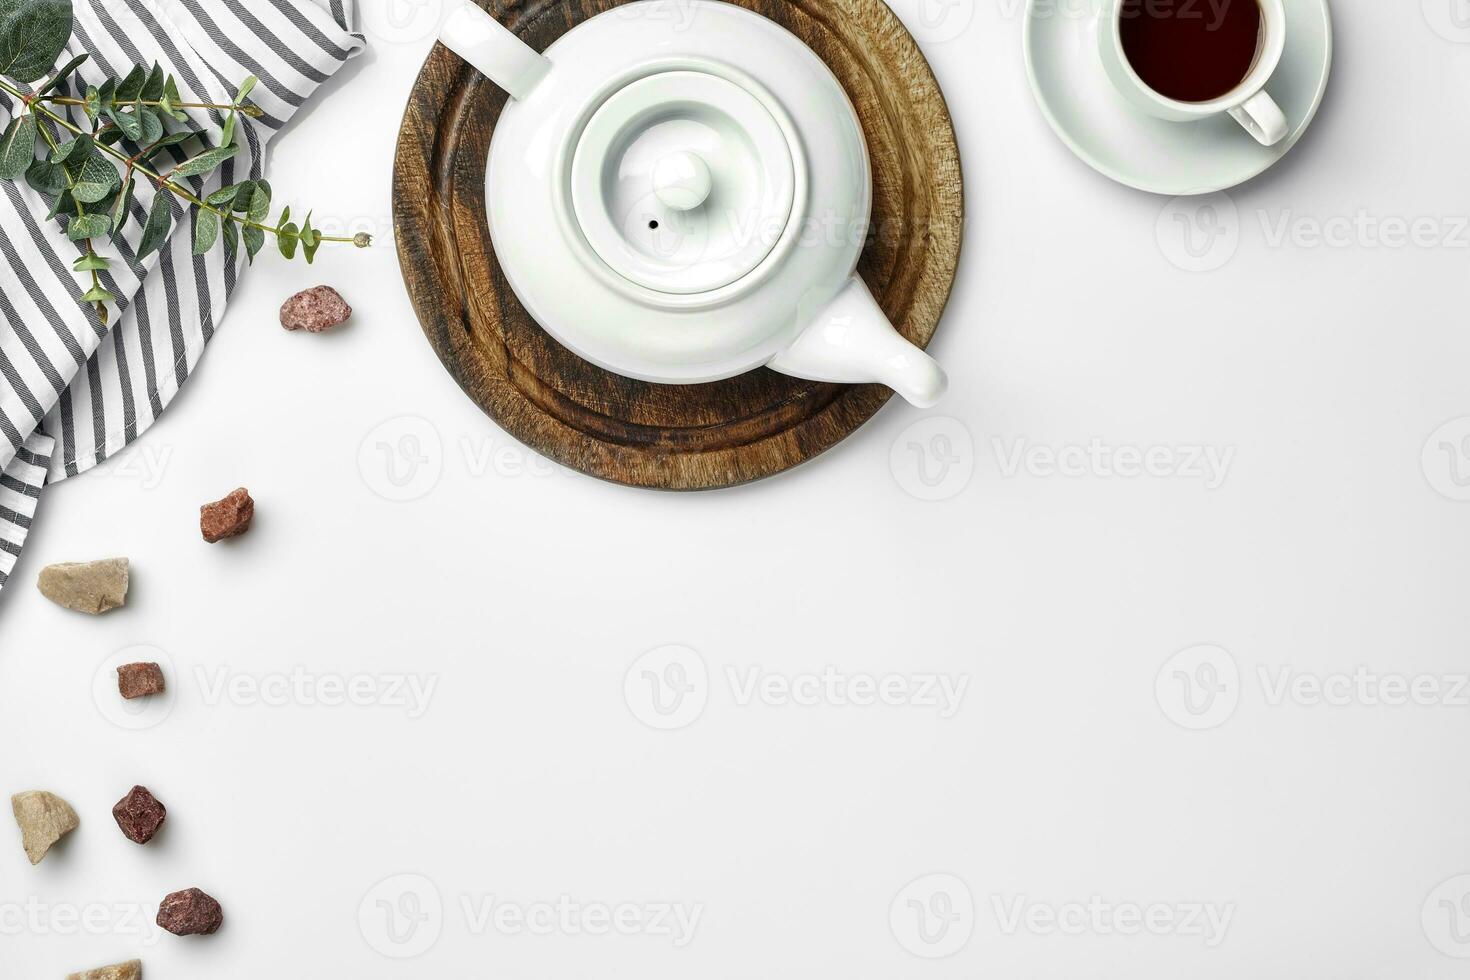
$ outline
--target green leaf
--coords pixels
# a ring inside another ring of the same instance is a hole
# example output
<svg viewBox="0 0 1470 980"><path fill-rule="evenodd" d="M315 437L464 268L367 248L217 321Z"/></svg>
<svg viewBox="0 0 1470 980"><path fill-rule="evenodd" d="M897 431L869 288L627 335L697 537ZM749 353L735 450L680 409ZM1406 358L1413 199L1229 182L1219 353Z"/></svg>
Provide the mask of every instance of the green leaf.
<svg viewBox="0 0 1470 980"><path fill-rule="evenodd" d="M88 135L83 135L58 146L51 154L50 159L52 163L61 164L84 159L92 150L93 144L92 138Z"/></svg>
<svg viewBox="0 0 1470 980"><path fill-rule="evenodd" d="M139 97L146 78L146 69L139 65L134 67L124 79L117 84L114 99L120 103L130 103L136 101Z"/></svg>
<svg viewBox="0 0 1470 980"><path fill-rule="evenodd" d="M35 147L38 136L38 125L34 114L28 113L13 119L0 138L0 180L14 180L25 174L35 159ZM0 0L2 4L8 0Z"/></svg>
<svg viewBox="0 0 1470 980"><path fill-rule="evenodd" d="M259 223L264 222L269 212L271 200L271 187L264 179L257 181L246 212L248 220Z"/></svg>
<svg viewBox="0 0 1470 980"><path fill-rule="evenodd" d="M178 90L175 78L170 74L166 79L163 94L160 100L160 110L180 122L188 122L187 113L177 107L177 103L183 101Z"/></svg>
<svg viewBox="0 0 1470 980"><path fill-rule="evenodd" d="M117 80L113 78L107 78L103 83L99 90L99 100L101 107L104 107L112 102L115 96Z"/></svg>
<svg viewBox="0 0 1470 980"><path fill-rule="evenodd" d="M165 74L157 62L154 62L141 89L140 98L145 101L156 101L160 99L164 90L165 80Z"/></svg>
<svg viewBox="0 0 1470 980"><path fill-rule="evenodd" d="M241 232L247 250L247 259L253 263L253 258L264 245L264 234L258 227L244 226Z"/></svg>
<svg viewBox="0 0 1470 980"><path fill-rule="evenodd" d="M97 203L120 185L121 179L114 165L95 151L91 156L86 157L75 171L74 183L72 187L73 196L82 203Z"/></svg>
<svg viewBox="0 0 1470 980"><path fill-rule="evenodd" d="M112 227L112 236L115 241L127 221L130 207L134 194L136 179L130 177L121 189L110 211L110 219Z"/></svg>
<svg viewBox="0 0 1470 980"><path fill-rule="evenodd" d="M224 221L222 225L226 261L232 266L235 262L238 249L238 227L235 221Z"/></svg>
<svg viewBox="0 0 1470 980"><path fill-rule="evenodd" d="M252 180L246 180L237 185L239 189L237 194L233 201L232 208L235 212L244 213L248 212L249 206L259 182Z"/></svg>
<svg viewBox="0 0 1470 980"><path fill-rule="evenodd" d="M110 127L95 136L96 142L105 145L112 145L120 142L123 138L123 131L116 127Z"/></svg>
<svg viewBox="0 0 1470 980"><path fill-rule="evenodd" d="M320 245L321 237L320 232L311 227L311 213L309 212L302 225L301 232L302 253L309 265L314 261L314 257Z"/></svg>
<svg viewBox="0 0 1470 980"><path fill-rule="evenodd" d="M76 206L69 190L65 190L53 199L51 207L47 215L48 220L54 218L63 213L69 214L75 212Z"/></svg>
<svg viewBox="0 0 1470 980"><path fill-rule="evenodd" d="M180 164L170 172L169 177L184 177L205 174L213 170L238 152L238 147L232 146L223 146L210 149Z"/></svg>
<svg viewBox="0 0 1470 980"><path fill-rule="evenodd" d="M86 293L80 297L79 302L88 303L96 303L114 301L115 297L112 293L99 285L95 285Z"/></svg>
<svg viewBox="0 0 1470 980"><path fill-rule="evenodd" d="M190 132L179 132L164 135L153 142L144 153L143 160L150 159L164 148L184 142L196 135Z"/></svg>
<svg viewBox="0 0 1470 980"><path fill-rule="evenodd" d="M219 230L219 217L215 212L198 208L195 212L195 223L193 247L193 254L200 255L207 253L214 244Z"/></svg>
<svg viewBox="0 0 1470 980"><path fill-rule="evenodd" d="M243 80L236 92L234 100L235 105L240 105L258 83L258 78L250 74Z"/></svg>
<svg viewBox="0 0 1470 980"><path fill-rule="evenodd" d="M41 95L52 90L65 83L74 70L88 59L89 55L84 53L75 57L53 75L50 81L37 90L37 95Z"/></svg>
<svg viewBox="0 0 1470 980"><path fill-rule="evenodd" d="M143 123L141 117L141 107L129 111L125 111L116 105L107 107L107 115L128 140L136 142L140 141L143 135Z"/></svg>
<svg viewBox="0 0 1470 980"><path fill-rule="evenodd" d="M223 146L229 146L234 144L234 136L236 125L236 113L233 109L228 112L221 131L220 144Z"/></svg>
<svg viewBox="0 0 1470 980"><path fill-rule="evenodd" d="M293 258L299 241L299 227L294 223L289 222L290 208L285 207L278 220L276 238L279 251L288 260Z"/></svg>
<svg viewBox="0 0 1470 980"><path fill-rule="evenodd" d="M88 252L77 259L73 264L73 270L81 272L109 269L110 264L106 258L94 252Z"/></svg>
<svg viewBox="0 0 1470 980"><path fill-rule="evenodd" d="M0 0L0 74L25 83L36 81L54 66L70 37L72 29L72 0Z"/></svg>
<svg viewBox="0 0 1470 980"><path fill-rule="evenodd" d="M251 185L249 180L224 187L207 196L205 201L212 205L220 206L231 204L241 189Z"/></svg>
<svg viewBox="0 0 1470 980"><path fill-rule="evenodd" d="M171 228L173 219L171 201L172 193L160 187L157 192L145 223L136 255L140 259L158 249L163 245Z"/></svg>
<svg viewBox="0 0 1470 980"><path fill-rule="evenodd" d="M60 195L67 187L67 176L62 166L43 159L37 159L27 170L25 175L27 184L39 192L48 196Z"/></svg>
<svg viewBox="0 0 1470 980"><path fill-rule="evenodd" d="M95 123L101 110L100 91L94 86L89 86L85 92L83 109L89 121Z"/></svg>
<svg viewBox="0 0 1470 980"><path fill-rule="evenodd" d="M106 234L110 231L110 222L106 215L98 213L86 213L72 216L67 229L67 237L72 240L82 240Z"/></svg>

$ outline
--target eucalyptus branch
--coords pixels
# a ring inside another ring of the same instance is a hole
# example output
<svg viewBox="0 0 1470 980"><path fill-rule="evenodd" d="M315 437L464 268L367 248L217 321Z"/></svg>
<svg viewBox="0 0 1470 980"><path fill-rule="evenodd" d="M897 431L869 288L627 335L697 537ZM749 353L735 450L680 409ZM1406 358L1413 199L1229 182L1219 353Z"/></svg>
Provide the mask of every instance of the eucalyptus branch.
<svg viewBox="0 0 1470 980"><path fill-rule="evenodd" d="M88 87L80 98L62 88L88 55L77 56L58 69L55 64L72 34L71 0L0 0L0 90L20 104L0 138L0 181L21 179L51 202L50 217L68 216L64 233L86 248L72 269L90 274L91 287L79 300L96 306L100 320L107 322L106 302L116 299L102 285L100 274L110 262L95 249L94 238L118 236L128 221L137 177L151 181L157 189L142 228L136 252L139 259L162 247L172 227L174 197L197 209L193 231L193 253L202 255L220 241L230 262L242 243L251 262L270 234L284 257L293 258L298 248L310 263L322 242L350 243L360 248L371 244L371 235L327 236L311 226L311 213L298 225L285 207L273 223L268 220L273 190L265 179L248 179L207 193L195 192L185 179L207 180L216 169L240 151L234 135L239 118L262 118L262 111L246 100L257 80L247 76L228 103L182 101L176 80L157 65L133 67L125 77ZM213 146L204 133L188 129L171 130L170 123L189 124L187 109L209 110L224 115ZM167 147L203 143L203 149L165 170L149 161ZM89 132L72 121L66 110L79 110L94 127ZM70 133L73 139L61 144L51 126Z"/></svg>

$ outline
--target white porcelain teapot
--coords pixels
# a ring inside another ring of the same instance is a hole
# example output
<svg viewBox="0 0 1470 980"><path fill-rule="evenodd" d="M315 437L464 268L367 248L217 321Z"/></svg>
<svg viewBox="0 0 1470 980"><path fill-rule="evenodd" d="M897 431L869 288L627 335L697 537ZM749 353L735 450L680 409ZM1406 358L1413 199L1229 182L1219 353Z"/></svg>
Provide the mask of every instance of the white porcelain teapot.
<svg viewBox="0 0 1470 980"><path fill-rule="evenodd" d="M461 0L442 25L440 40L511 95L496 125L486 170L488 222L497 257L516 295L539 324L576 354L615 373L659 383L697 383L723 379L761 366L815 381L885 383L915 405L932 406L945 390L946 376L934 360L896 333L855 271L867 230L871 201L869 160L859 121L839 82L821 60L795 36L763 16L718 0L643 0L611 9L577 26L539 55L469 0Z"/></svg>

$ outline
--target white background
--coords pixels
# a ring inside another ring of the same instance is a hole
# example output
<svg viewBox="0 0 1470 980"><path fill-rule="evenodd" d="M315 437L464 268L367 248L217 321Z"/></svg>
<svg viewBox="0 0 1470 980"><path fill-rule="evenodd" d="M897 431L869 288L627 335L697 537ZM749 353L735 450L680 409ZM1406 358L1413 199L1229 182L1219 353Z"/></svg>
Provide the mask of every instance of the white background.
<svg viewBox="0 0 1470 980"><path fill-rule="evenodd" d="M1469 446L1470 392L1466 322L1470 46L1434 31L1453 0L1338 0L1335 78L1314 129L1278 168L1234 192L1236 246L1212 272L1185 272L1167 201L1110 184L1068 154L1035 110L1021 62L1019 0L955 0L919 21L917 0L902 5L946 91L961 143L969 218L959 279L933 349L952 375L951 395L932 413L893 403L850 439L799 470L734 491L677 496L611 486L541 464L485 418L451 381L423 338L402 286L389 226L391 162L398 120L440 10L437 0L366 0L370 48L278 142L269 173L282 201L379 236L371 253L324 249L314 268L264 256L248 274L195 379L133 453L48 491L24 558L0 600L0 790L52 789L76 805L83 826L36 868L27 865L15 832L0 831L0 975L32 980L141 955L150 978L343 977L1384 978L1461 978L1470 940L1470 774L1466 768L1467 575ZM958 708L745 698L747 678L819 674L829 665L842 674L921 689L928 674L966 685ZM526 910L561 898L581 909L678 905L701 915L689 943L657 923L633 935L595 935L566 921L519 933L479 918L487 900ZM95 620L52 606L32 586L43 564L117 555L134 561L128 607ZM173 688L167 716L139 731L92 679L137 643L161 649ZM142 928L163 894L194 885L218 897L228 918L217 936L184 940ZM286 334L276 322L282 299L320 281L338 286L357 313L334 335ZM235 543L204 545L196 508L241 484L257 498L256 527ZM143 849L120 836L108 810L135 783L147 784L171 809L164 833ZM646 652L673 643L694 691L670 719L650 710ZM1439 242L1391 248L1356 230L1333 246L1311 242L1310 227L1432 219ZM1152 473L1127 478L1076 452L1097 439L1102 451L1162 446ZM1327 680L1362 669L1365 680L1336 705L1277 690L1281 679ZM377 685L378 704L322 704L320 682ZM436 685L421 713L389 696L403 674ZM1438 688L1430 704L1384 704L1396 681ZM1219 483L1189 465L1196 448L1229 460ZM250 687L295 675L305 685L278 700ZM1230 916L1223 934L1187 920L1196 906ZM1306 232L1271 242L1281 221Z"/></svg>

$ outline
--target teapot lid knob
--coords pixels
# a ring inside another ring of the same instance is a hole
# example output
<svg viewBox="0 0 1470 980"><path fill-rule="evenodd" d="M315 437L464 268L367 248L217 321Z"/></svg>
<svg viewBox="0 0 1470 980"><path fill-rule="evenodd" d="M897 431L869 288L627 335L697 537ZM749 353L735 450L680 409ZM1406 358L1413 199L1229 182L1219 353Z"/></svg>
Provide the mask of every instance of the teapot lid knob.
<svg viewBox="0 0 1470 980"><path fill-rule="evenodd" d="M687 151L676 151L663 156L655 166L652 177L655 195L666 206L674 210L687 211L699 207L709 196L712 186L711 172L705 161L695 154Z"/></svg>

